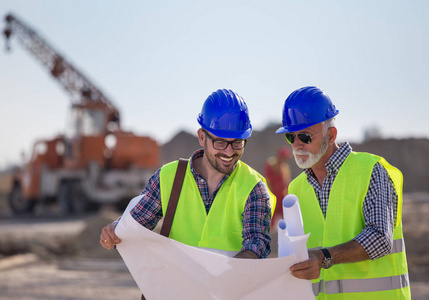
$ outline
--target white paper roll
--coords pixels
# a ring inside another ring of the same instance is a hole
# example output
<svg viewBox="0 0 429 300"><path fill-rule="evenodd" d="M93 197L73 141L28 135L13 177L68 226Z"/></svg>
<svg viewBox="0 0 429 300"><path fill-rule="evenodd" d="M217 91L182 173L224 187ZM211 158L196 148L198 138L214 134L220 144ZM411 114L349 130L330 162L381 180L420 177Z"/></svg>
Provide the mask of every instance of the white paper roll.
<svg viewBox="0 0 429 300"><path fill-rule="evenodd" d="M290 239L287 236L287 230L286 223L282 218L278 223L278 257L285 257L290 255L293 254L293 248L290 243Z"/></svg>
<svg viewBox="0 0 429 300"><path fill-rule="evenodd" d="M282 202L284 219L287 227L289 236L300 236L304 235L304 231L302 218L298 199L296 195L292 194L287 194L284 198Z"/></svg>

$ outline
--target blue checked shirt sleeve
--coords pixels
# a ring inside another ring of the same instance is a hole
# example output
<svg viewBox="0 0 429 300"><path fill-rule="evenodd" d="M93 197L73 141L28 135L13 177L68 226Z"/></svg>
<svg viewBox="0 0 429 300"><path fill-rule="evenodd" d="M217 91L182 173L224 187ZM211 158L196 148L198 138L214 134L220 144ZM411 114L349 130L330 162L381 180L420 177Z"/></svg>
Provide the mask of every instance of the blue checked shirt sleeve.
<svg viewBox="0 0 429 300"><path fill-rule="evenodd" d="M364 201L363 208L365 223L365 227L360 234L353 239L360 243L367 253L370 259L373 260L385 256L391 252L393 243L393 228L395 220L398 198L392 182L385 168L378 162L374 167L370 182L368 191Z"/></svg>
<svg viewBox="0 0 429 300"><path fill-rule="evenodd" d="M253 189L247 200L243 214L243 244L241 251L250 250L257 254L258 258L265 258L271 253L270 244L271 241L270 232L271 212L270 197L266 186L264 182L260 181Z"/></svg>

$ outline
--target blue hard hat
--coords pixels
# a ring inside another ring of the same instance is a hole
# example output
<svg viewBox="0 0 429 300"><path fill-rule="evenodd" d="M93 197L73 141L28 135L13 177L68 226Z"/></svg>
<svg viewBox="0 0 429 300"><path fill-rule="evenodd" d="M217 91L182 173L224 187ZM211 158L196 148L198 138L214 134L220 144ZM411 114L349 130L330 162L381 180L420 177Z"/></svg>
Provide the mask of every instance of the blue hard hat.
<svg viewBox="0 0 429 300"><path fill-rule="evenodd" d="M211 94L205 101L200 114L198 115L197 120L201 127L217 137L226 138L247 139L252 134L252 127L247 106L243 99L237 94L230 90L224 89L219 89Z"/></svg>
<svg viewBox="0 0 429 300"><path fill-rule="evenodd" d="M313 86L309 86L298 89L291 93L285 101L282 114L282 126L275 132L279 134L283 133L299 131L329 119L337 115L339 112L327 94L325 94L323 90Z"/></svg>

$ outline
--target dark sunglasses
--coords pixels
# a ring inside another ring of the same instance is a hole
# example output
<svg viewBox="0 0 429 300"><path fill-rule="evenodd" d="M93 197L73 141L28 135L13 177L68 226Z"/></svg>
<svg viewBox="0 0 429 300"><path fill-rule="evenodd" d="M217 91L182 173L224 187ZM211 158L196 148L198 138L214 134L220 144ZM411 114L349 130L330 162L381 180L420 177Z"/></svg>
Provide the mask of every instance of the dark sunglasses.
<svg viewBox="0 0 429 300"><path fill-rule="evenodd" d="M306 133L297 133L299 134L291 133L285 133L285 139L291 144L293 144L295 140L296 135L300 141L304 143L309 144L312 142L312 138L317 134L319 133L319 132L311 136L310 134Z"/></svg>

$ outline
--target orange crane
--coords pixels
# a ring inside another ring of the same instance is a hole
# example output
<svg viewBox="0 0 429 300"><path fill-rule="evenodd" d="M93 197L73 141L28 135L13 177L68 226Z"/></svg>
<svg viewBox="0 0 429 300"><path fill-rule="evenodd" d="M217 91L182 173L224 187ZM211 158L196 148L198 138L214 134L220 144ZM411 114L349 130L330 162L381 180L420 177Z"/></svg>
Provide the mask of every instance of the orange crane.
<svg viewBox="0 0 429 300"><path fill-rule="evenodd" d="M91 207L96 207L102 204L115 204L122 207L134 196L140 193L153 171L159 167L159 147L155 140L144 136L138 136L133 133L121 129L119 111L95 85L55 50L37 33L12 14L5 16L6 26L4 34L7 41L7 49L10 49L9 41L12 36L16 37L22 46L37 58L69 95L71 100L72 133L70 136L60 135L50 140L40 140L34 144L31 159L14 173L9 199L10 206L15 213L31 212L38 203L43 205L57 201L60 213L81 213Z"/></svg>

